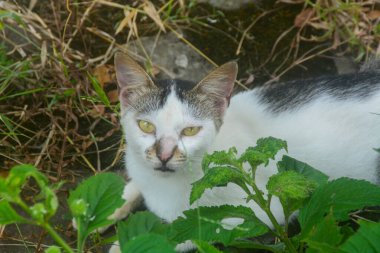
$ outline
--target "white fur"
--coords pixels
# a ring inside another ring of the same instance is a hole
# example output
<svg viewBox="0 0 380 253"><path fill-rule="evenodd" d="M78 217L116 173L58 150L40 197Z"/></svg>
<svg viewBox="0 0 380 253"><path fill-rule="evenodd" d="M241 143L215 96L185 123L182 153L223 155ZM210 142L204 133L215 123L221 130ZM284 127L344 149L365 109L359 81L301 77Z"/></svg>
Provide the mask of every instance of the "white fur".
<svg viewBox="0 0 380 253"><path fill-rule="evenodd" d="M128 173L134 185L142 194L148 208L160 217L170 222L180 216L184 210L190 208L189 199L191 184L202 176L200 165L203 153L226 149L235 146L240 153L250 146L254 146L258 138L270 136L283 139L287 141L290 156L305 162L324 172L332 178L336 178L344 176L363 179L374 182L378 179L376 169L378 162L378 153L372 149L380 146L380 116L373 113L380 113L380 92L362 101L353 99L343 100L338 100L327 95L323 95L311 102L296 109L274 114L264 105L259 103L258 90L254 90L241 93L234 96L224 118L224 122L218 134L212 121L208 120L199 121L190 116L189 109L180 102L173 93L169 97L166 104L162 110L145 115L141 119L147 120L155 125L157 130L157 138L168 136L175 138L178 142L180 150L186 153L191 159L186 164L172 164L176 169L175 173L157 171L153 170L153 165L144 158L144 150L151 146L155 140L155 136L145 134L139 129L136 122L137 118L132 112L124 112L122 122L128 143L126 158ZM265 213L261 210L251 201L247 204L243 198L245 194L236 185L230 184L226 187L207 190L202 198L195 205L204 205L208 206L225 204L242 205L248 205L253 209L258 217L269 225L271 224ZM268 167L258 168L256 180L259 186L264 192L268 178L276 172L275 162L271 162ZM185 127L195 125L203 127L197 136L179 138L180 131ZM271 209L280 223L284 222L284 216L278 200L274 199ZM280 153L276 158L282 158Z"/></svg>

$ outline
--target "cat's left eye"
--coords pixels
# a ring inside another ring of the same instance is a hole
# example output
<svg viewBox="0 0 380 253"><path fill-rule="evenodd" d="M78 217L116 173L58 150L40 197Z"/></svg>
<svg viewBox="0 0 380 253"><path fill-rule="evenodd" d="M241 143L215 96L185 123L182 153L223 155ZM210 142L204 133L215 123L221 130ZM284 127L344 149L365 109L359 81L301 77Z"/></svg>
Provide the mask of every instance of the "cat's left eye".
<svg viewBox="0 0 380 253"><path fill-rule="evenodd" d="M194 136L199 133L199 132L201 129L201 127L186 127L188 128L184 128L181 133L184 136Z"/></svg>

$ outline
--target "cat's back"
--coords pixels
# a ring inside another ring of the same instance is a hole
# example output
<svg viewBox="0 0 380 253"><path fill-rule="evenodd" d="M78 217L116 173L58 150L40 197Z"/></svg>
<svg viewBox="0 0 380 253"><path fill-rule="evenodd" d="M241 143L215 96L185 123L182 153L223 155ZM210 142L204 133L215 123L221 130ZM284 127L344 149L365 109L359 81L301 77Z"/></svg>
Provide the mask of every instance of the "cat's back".
<svg viewBox="0 0 380 253"><path fill-rule="evenodd" d="M380 91L380 72L360 72L342 75L317 77L309 79L284 82L270 85L269 86L257 89L255 93L260 100L260 103L268 107L269 111L276 112L280 112L290 110L297 110L316 100L327 99L337 102L350 102L354 103L360 101L364 102L369 101L373 98L377 99L376 96Z"/></svg>
<svg viewBox="0 0 380 253"><path fill-rule="evenodd" d="M224 136L216 140L213 149L224 149L234 145L241 151L247 147L254 145L258 138L272 136L286 140L288 143L290 155L309 163L317 168L324 170L333 177L348 176L374 181L377 173L375 169L378 163L378 154L372 149L380 146L380 74L375 72L360 73L285 82L240 93L233 97L219 136ZM362 174L364 169L367 174Z"/></svg>

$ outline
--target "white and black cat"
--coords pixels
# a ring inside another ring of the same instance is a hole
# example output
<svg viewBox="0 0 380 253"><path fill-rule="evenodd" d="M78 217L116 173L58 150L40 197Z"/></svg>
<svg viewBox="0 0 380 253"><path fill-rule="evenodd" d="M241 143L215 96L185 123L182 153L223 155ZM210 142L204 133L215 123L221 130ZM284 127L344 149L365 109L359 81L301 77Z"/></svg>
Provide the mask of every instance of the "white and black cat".
<svg viewBox="0 0 380 253"><path fill-rule="evenodd" d="M237 63L229 62L214 70L198 83L177 80L153 81L140 66L125 54L117 53L115 57L115 66L120 92L120 99L122 111L121 121L127 142L126 153L126 167L131 180L125 188L124 197L127 201L126 209L130 209L138 198L142 195L149 210L168 222L174 221L183 211L190 208L189 199L191 184L202 176L201 161L205 152L227 149L234 146L241 152L249 146L254 146L258 138L272 136L286 140L290 156L308 163L333 178L346 176L377 182L379 158L378 153L372 149L380 146L380 106L380 75L374 72L351 74L333 77L324 77L307 80L282 83L238 93L230 99L237 72ZM215 188L206 192L197 204L208 206L226 204L250 206L259 218L271 226L270 220L253 201L246 203L242 190L234 185L230 184L226 187ZM268 178L277 171L274 163L268 167L258 169L256 181L264 192ZM270 208L280 222L284 222L284 215L279 201L275 199Z"/></svg>

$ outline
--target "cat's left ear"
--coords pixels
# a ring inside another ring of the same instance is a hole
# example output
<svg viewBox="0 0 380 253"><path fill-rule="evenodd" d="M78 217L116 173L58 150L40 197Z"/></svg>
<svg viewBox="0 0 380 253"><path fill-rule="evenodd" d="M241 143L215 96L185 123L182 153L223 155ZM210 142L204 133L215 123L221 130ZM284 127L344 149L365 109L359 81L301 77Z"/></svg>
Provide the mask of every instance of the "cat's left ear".
<svg viewBox="0 0 380 253"><path fill-rule="evenodd" d="M218 100L222 100L225 101L225 106L229 105L229 102L234 85L238 70L238 64L234 61L226 63L219 67L214 70L210 73L197 84L194 89L196 91L207 95Z"/></svg>

